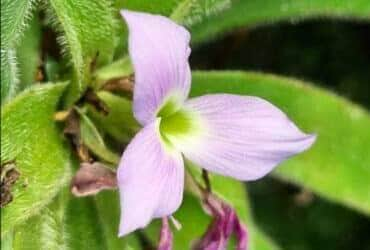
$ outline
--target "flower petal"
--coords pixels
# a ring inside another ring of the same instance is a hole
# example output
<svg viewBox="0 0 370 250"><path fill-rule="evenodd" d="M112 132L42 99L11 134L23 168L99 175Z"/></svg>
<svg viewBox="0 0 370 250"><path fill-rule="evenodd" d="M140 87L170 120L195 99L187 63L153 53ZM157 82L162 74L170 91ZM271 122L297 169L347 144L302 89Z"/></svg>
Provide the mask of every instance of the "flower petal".
<svg viewBox="0 0 370 250"><path fill-rule="evenodd" d="M152 219L171 215L178 208L182 201L184 181L184 175L183 158L179 152L166 152L160 140L158 128L160 121L155 121L142 129L133 139L126 149L121 159L117 175L121 201L121 218L119 235L123 236L139 228L145 227Z"/></svg>
<svg viewBox="0 0 370 250"><path fill-rule="evenodd" d="M137 120L143 125L147 124L153 120L156 114L169 98L175 104L176 108L180 108L183 102L187 97L190 89L191 75L188 60L190 52L189 44L190 40L190 34L186 29L167 18L162 16L124 10L120 12L127 22L129 30L129 52L134 67L135 75L134 98L134 114Z"/></svg>
<svg viewBox="0 0 370 250"><path fill-rule="evenodd" d="M190 137L186 140L172 140L173 144L184 153L185 158L210 171L242 180L252 180L260 178L270 172L277 164L291 156L309 148L315 140L316 135L307 135L301 132L287 116L275 106L260 98L225 94L208 95L192 99L186 102L185 108L191 112L203 122L199 123L205 127L200 135Z"/></svg>

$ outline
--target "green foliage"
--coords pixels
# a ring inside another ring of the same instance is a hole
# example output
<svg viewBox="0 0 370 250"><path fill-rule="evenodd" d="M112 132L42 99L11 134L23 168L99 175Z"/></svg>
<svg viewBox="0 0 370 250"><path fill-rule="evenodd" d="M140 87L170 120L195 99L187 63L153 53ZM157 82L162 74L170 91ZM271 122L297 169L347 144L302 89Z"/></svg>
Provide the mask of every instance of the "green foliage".
<svg viewBox="0 0 370 250"><path fill-rule="evenodd" d="M17 75L17 70L15 56L15 47L17 42L21 36L22 32L26 25L27 21L30 17L32 8L36 1L32 0L1 0L1 71L1 102L2 104L15 95L19 81Z"/></svg>
<svg viewBox="0 0 370 250"><path fill-rule="evenodd" d="M109 163L113 164L117 164L119 160L119 156L108 149L105 143L98 130L88 116L81 111L79 111L80 117L81 117L80 122L81 137L84 144L97 156L101 159Z"/></svg>
<svg viewBox="0 0 370 250"><path fill-rule="evenodd" d="M14 250L21 250L26 249L30 250L37 249L62 249L66 247L67 238L65 235L66 228L64 224L65 219L64 205L67 199L65 191L63 194L59 195L45 208L42 211L39 215L32 217L20 226L16 227L9 235L13 235L11 239L8 243Z"/></svg>
<svg viewBox="0 0 370 250"><path fill-rule="evenodd" d="M129 57L125 57L123 58L118 60L102 68L97 71L95 77L96 75L97 81L96 79L97 84L98 85L94 86L97 90L98 89L100 88L102 84L104 84L107 80L123 76L128 76L133 73L133 70Z"/></svg>
<svg viewBox="0 0 370 250"><path fill-rule="evenodd" d="M204 18L215 14L229 7L230 5L230 0L167 0L163 1L159 0L150 1L130 0L117 0L115 6L118 9L126 9L147 12L158 14L170 17L177 22L189 26L193 25L195 23L200 22Z"/></svg>
<svg viewBox="0 0 370 250"><path fill-rule="evenodd" d="M268 0L266 1L252 0L245 1L241 0L232 0L232 7L215 16L211 16L202 22L191 27L192 39L193 43L198 43L206 41L215 36L229 31L236 28L246 27L254 27L258 25L275 23L281 21L287 21L296 22L303 19L321 17L350 18L365 20L370 20L370 2L366 0L339 1L335 0L302 0L298 1L294 0Z"/></svg>
<svg viewBox="0 0 370 250"><path fill-rule="evenodd" d="M370 175L369 167L370 157L367 151L370 147L370 135L368 131L370 120L368 112L353 104L339 97L317 88L312 87L299 81L286 78L263 74L242 72L198 72L193 75L192 95L200 95L219 92L258 96L268 100L286 112L291 119L304 131L317 133L318 137L316 142L310 150L285 162L275 171L275 175L283 179L303 186L329 199L343 204L369 215L370 211L370 185L369 181Z"/></svg>
<svg viewBox="0 0 370 250"><path fill-rule="evenodd" d="M206 18L213 16L227 9L231 6L231 0L185 0L178 4L178 6L171 12L170 18L181 24L186 25L184 26L190 27L202 21Z"/></svg>
<svg viewBox="0 0 370 250"><path fill-rule="evenodd" d="M17 69L14 49L5 49L1 48L0 54L1 58L1 104L5 103L6 102L15 95L19 81L17 75Z"/></svg>
<svg viewBox="0 0 370 250"><path fill-rule="evenodd" d="M1 115L1 163L14 162L17 171L21 174L18 180L14 185L11 190L13 197L13 201L1 209L1 217L2 235L5 234L15 226L36 213L52 199L67 182L69 178L71 165L69 150L62 138L61 133L57 126L53 120L53 115L60 97L66 85L63 82L58 84L49 84L32 88L17 97L10 103L3 107Z"/></svg>
<svg viewBox="0 0 370 250"><path fill-rule="evenodd" d="M36 74L39 65L41 60L40 56L41 38L41 26L37 17L35 15L30 22L29 26L26 29L21 40L20 41L16 51L19 70L19 78L20 84L19 89L21 90L29 86L35 82Z"/></svg>
<svg viewBox="0 0 370 250"><path fill-rule="evenodd" d="M109 192L105 192L101 193L95 197L81 198L72 197L66 188L49 205L42 210L40 214L32 217L23 224L17 227L2 240L2 248L8 247L8 249L21 250L56 249L76 250L85 249L131 249L132 246L138 246L136 239L132 236L121 238L117 238L119 211L119 206L117 193Z"/></svg>
<svg viewBox="0 0 370 250"><path fill-rule="evenodd" d="M96 124L110 136L122 143L128 142L133 135L137 132L140 127L138 123L133 116L132 107L132 103L128 99L113 94L105 91L101 91L97 93L100 99L107 104L109 111L108 116L98 112L94 109L90 107L88 114Z"/></svg>
<svg viewBox="0 0 370 250"><path fill-rule="evenodd" d="M7 47L14 44L20 37L22 32L26 25L27 19L29 19L31 15L31 11L34 5L38 1L32 0L1 0L1 35L2 33L1 43L2 49L4 44L6 48Z"/></svg>
<svg viewBox="0 0 370 250"><path fill-rule="evenodd" d="M77 100L91 82L91 74L94 68L94 65L99 66L104 65L112 60L115 44L115 37L114 32L115 22L113 16L113 10L108 0L87 0L77 1L49 0L49 4L47 8L48 15L57 30L63 35L59 37L59 41L65 52L69 57L73 65L73 80L66 101L67 107Z"/></svg>

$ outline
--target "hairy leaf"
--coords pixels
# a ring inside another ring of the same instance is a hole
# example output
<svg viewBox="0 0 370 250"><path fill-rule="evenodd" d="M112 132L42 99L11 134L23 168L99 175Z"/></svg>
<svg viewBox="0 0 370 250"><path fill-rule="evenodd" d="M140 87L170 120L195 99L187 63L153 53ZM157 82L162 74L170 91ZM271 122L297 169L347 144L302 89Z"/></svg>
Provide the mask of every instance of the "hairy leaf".
<svg viewBox="0 0 370 250"><path fill-rule="evenodd" d="M232 0L232 7L220 13L219 15L211 16L202 22L191 27L192 39L193 43L198 43L206 41L215 36L239 27L251 27L263 24L267 24L280 21L287 21L296 22L303 19L321 17L348 18L366 20L370 20L370 2L367 0L354 0L350 1L342 0L328 0L324 1L318 0L268 0L266 1L252 0L245 1L241 0Z"/></svg>
<svg viewBox="0 0 370 250"><path fill-rule="evenodd" d="M53 200L53 202L43 209L40 214L32 217L23 224L16 228L4 238L5 242L2 241L2 247L10 249L19 250L60 249L72 250L89 249L140 249L136 239L133 235L122 238L117 237L119 218L119 211L118 194L115 192L103 192L95 197L76 198L71 196L69 190L65 189Z"/></svg>
<svg viewBox="0 0 370 250"><path fill-rule="evenodd" d="M17 90L19 81L17 75L17 71L15 55L15 51L14 49L27 23L28 19L30 19L32 9L35 4L36 0L1 0L1 71L1 102L2 104L6 102L15 95Z"/></svg>
<svg viewBox="0 0 370 250"><path fill-rule="evenodd" d="M41 26L37 17L35 15L30 22L30 24L25 31L23 36L20 40L20 42L17 48L16 52L18 60L19 70L19 76L20 84L19 89L23 89L33 84L36 80L36 76L37 70L41 60L40 56L41 30Z"/></svg>
<svg viewBox="0 0 370 250"><path fill-rule="evenodd" d="M103 65L111 61L115 45L115 37L114 32L115 22L113 16L113 10L108 0L83 0L77 1L49 0L47 8L48 16L55 25L58 31L62 34L59 38L60 43L73 64L74 74L73 81L66 101L66 105L70 105L77 100L91 82L90 74L94 67Z"/></svg>
<svg viewBox="0 0 370 250"><path fill-rule="evenodd" d="M370 135L368 131L370 126L370 118L368 112L342 98L323 90L292 79L265 74L242 72L195 72L193 78L192 95L200 95L219 92L246 95L253 95L265 98L283 110L304 131L317 133L317 141L310 150L295 157L283 163L275 172L275 176L305 187L328 199L341 203L369 215L370 211L370 170L368 149L370 148Z"/></svg>
<svg viewBox="0 0 370 250"><path fill-rule="evenodd" d="M11 193L14 199L1 210L2 229L2 234L6 233L12 228L38 212L43 207L52 200L52 199L67 182L70 176L70 168L71 166L69 149L62 137L61 132L53 120L53 115L60 97L67 84L61 83L57 84L49 84L32 88L24 92L3 107L1 115L1 160L2 166L11 163L20 174L19 178L11 188Z"/></svg>
<svg viewBox="0 0 370 250"><path fill-rule="evenodd" d="M18 72L16 62L15 53L14 49L5 49L1 48L0 54L1 58L1 104L5 103L15 95L19 81L18 76L17 77Z"/></svg>
<svg viewBox="0 0 370 250"><path fill-rule="evenodd" d="M65 211L65 205L67 201L67 193L64 191L59 195L46 207L41 211L40 215L33 216L20 226L16 227L13 232L7 234L12 235L11 245L13 250L54 249L67 249L67 241L69 238L67 235L65 223L66 216Z"/></svg>
<svg viewBox="0 0 370 250"><path fill-rule="evenodd" d="M4 44L6 48L10 45L15 43L17 39L21 36L22 32L31 16L32 9L37 1L35 0L1 0L1 48Z"/></svg>

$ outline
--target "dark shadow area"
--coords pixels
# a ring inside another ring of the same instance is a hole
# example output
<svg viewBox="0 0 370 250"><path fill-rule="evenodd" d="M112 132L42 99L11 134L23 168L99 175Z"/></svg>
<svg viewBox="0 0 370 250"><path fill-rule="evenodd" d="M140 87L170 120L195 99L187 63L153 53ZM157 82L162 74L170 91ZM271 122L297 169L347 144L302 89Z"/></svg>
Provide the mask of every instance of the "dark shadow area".
<svg viewBox="0 0 370 250"><path fill-rule="evenodd" d="M283 183L271 178L266 178L262 180L248 184L249 191L254 215L259 226L269 235L285 250L327 250L331 249L340 250L370 250L370 222L369 218L345 208L322 199L306 191L303 191L291 185Z"/></svg>
<svg viewBox="0 0 370 250"><path fill-rule="evenodd" d="M368 107L370 106L370 25L362 23L339 22L329 21L312 21L297 25L285 24L262 27L253 30L241 29L221 39L194 49L191 60L192 69L216 69L251 70L269 72L297 78L313 82L362 104Z"/></svg>

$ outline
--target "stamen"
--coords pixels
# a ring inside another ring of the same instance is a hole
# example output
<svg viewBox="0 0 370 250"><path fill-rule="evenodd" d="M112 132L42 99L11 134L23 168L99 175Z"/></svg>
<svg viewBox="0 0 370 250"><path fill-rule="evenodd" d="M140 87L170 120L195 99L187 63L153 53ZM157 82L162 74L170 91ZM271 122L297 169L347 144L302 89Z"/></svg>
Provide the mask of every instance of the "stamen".
<svg viewBox="0 0 370 250"><path fill-rule="evenodd" d="M179 230L177 231L181 230L182 226L180 222L177 220L171 215L172 216L169 216L170 219L172 223L176 229L177 230Z"/></svg>

